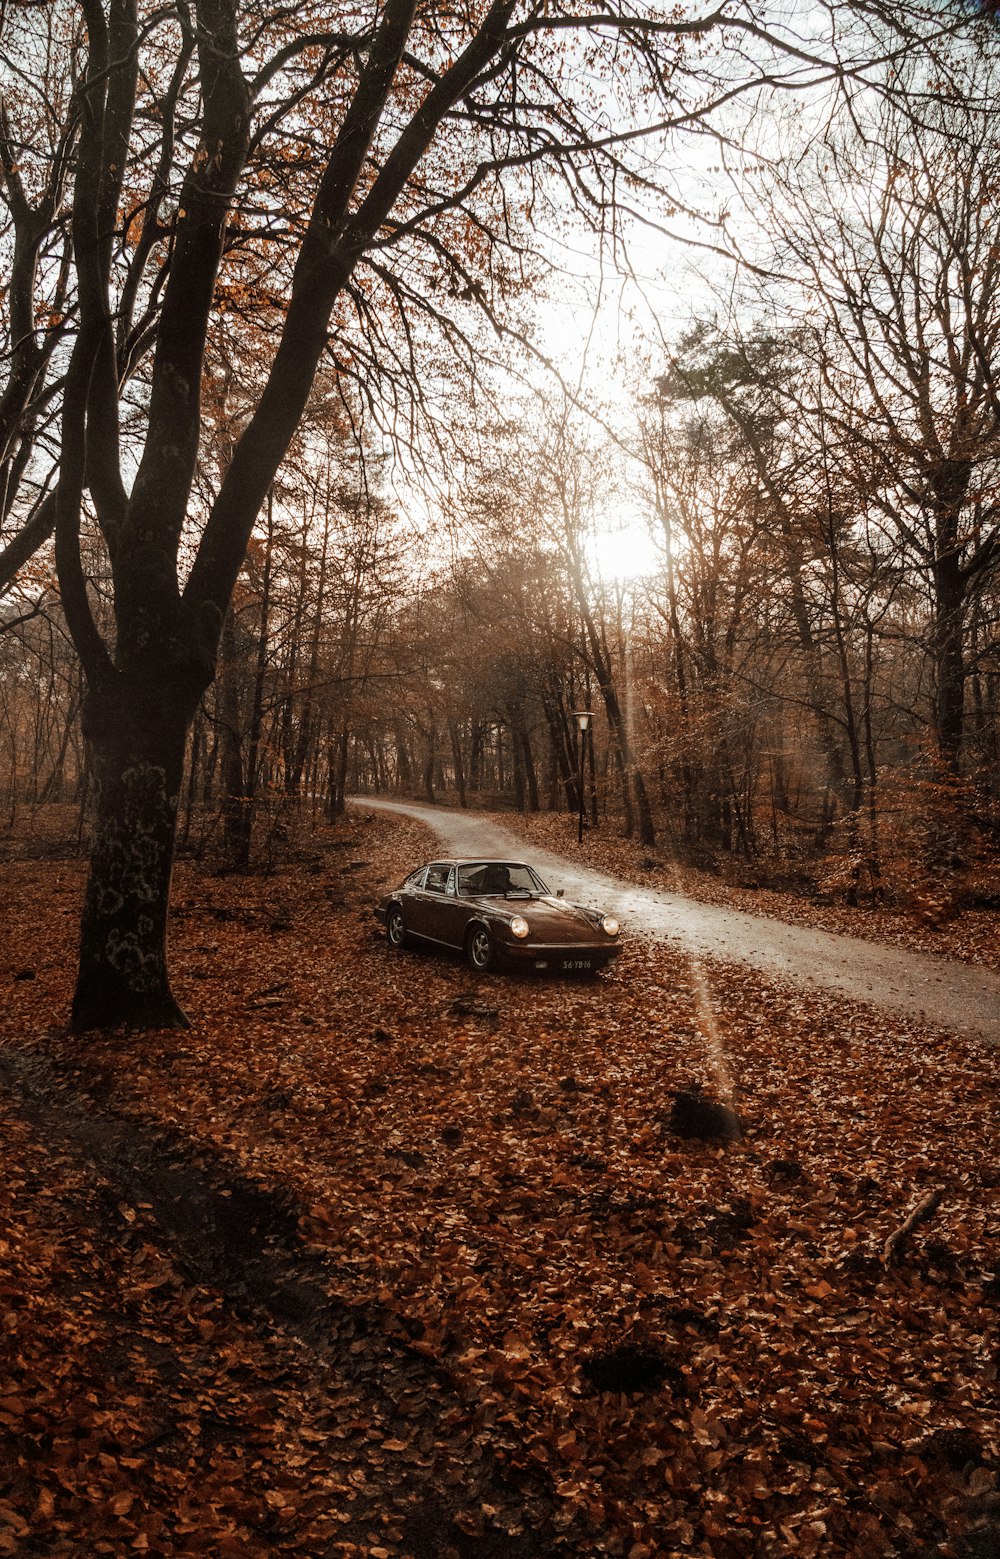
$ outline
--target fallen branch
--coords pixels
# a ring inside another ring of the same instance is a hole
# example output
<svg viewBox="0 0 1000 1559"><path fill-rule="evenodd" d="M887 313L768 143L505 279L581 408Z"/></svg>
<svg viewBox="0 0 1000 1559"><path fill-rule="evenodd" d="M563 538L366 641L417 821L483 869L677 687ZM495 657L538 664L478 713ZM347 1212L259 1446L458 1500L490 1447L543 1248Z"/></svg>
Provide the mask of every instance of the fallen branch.
<svg viewBox="0 0 1000 1559"><path fill-rule="evenodd" d="M939 1188L932 1191L914 1206L904 1221L885 1241L882 1256L884 1266L888 1268L897 1265L902 1258L914 1230L921 1224L930 1220L936 1212L941 1203L944 1192Z"/></svg>
<svg viewBox="0 0 1000 1559"><path fill-rule="evenodd" d="M487 1020L496 1020L499 1016L499 1011L497 1007L481 1005L464 999L459 998L450 1002L448 1009L453 1015L470 1017Z"/></svg>

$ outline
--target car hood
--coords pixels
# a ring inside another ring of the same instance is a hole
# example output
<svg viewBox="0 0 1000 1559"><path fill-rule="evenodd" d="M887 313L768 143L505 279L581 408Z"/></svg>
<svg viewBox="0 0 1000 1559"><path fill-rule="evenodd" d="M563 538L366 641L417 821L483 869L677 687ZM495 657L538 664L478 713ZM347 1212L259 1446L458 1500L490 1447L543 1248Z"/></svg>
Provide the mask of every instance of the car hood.
<svg viewBox="0 0 1000 1559"><path fill-rule="evenodd" d="M528 921L532 936L540 935L567 942L593 941L595 937L604 938L598 926L581 908L565 900L550 896L532 899L503 898L484 896L467 902L479 905L485 910L501 914L508 918L520 915Z"/></svg>

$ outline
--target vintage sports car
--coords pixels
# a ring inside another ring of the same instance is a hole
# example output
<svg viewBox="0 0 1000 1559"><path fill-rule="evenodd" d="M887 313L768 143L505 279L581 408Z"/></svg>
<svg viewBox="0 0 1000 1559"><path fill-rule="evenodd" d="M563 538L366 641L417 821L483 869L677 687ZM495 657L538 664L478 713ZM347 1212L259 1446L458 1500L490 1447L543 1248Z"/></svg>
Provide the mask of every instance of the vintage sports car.
<svg viewBox="0 0 1000 1559"><path fill-rule="evenodd" d="M412 938L462 950L470 966L481 973L506 962L539 970L586 973L603 967L618 955L619 924L615 918L567 901L560 894L552 895L534 869L524 863L502 860L454 859L436 861L412 871L401 885L385 897L373 912L385 927L390 948L400 948Z"/></svg>

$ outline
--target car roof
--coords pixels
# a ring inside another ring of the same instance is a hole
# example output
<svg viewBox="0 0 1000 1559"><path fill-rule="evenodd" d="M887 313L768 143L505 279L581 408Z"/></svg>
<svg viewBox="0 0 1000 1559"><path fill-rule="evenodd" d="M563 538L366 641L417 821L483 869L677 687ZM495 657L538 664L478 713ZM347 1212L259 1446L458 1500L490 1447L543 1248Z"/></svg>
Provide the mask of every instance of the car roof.
<svg viewBox="0 0 1000 1559"><path fill-rule="evenodd" d="M469 857L435 857L428 861L426 865L443 865L454 866L502 864L507 865L528 865L527 862L508 856L498 857L473 856Z"/></svg>

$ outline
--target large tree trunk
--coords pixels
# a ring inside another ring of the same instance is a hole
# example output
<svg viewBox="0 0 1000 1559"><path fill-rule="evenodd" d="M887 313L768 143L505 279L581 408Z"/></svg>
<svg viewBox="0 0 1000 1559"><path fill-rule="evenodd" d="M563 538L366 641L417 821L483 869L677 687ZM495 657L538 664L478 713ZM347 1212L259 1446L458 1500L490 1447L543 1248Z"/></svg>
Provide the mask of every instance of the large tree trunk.
<svg viewBox="0 0 1000 1559"><path fill-rule="evenodd" d="M167 918L178 806L188 726L194 715L198 697L183 698L167 685L150 681L117 686L111 693L90 691L84 705L84 732L90 751L95 800L89 875L82 918L80 964L72 1011L72 1027L77 1032L126 1024L136 1028L185 1027L188 1023L170 988L167 959Z"/></svg>

